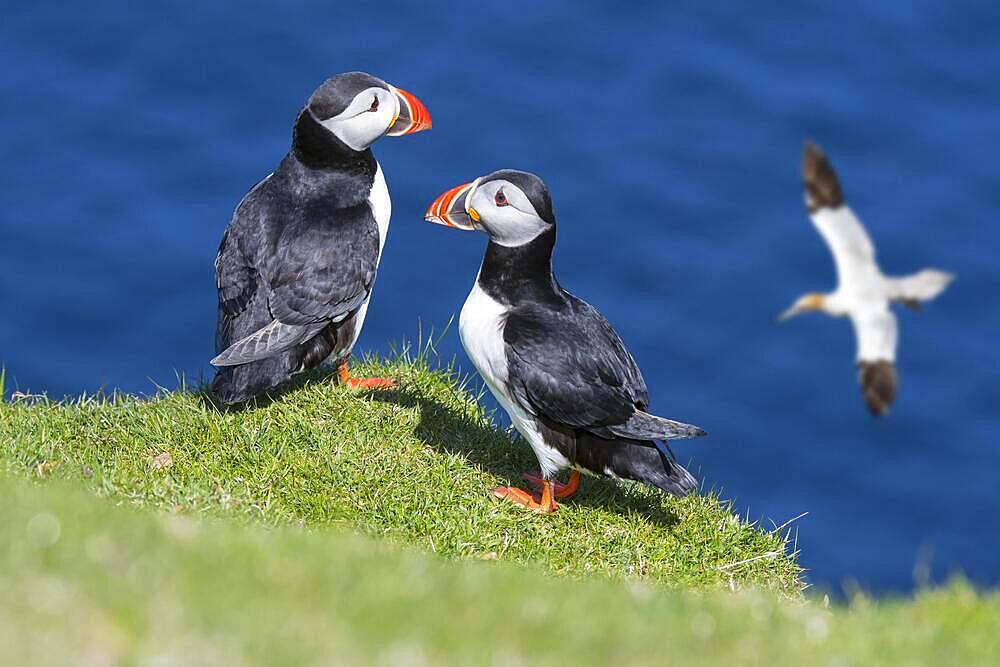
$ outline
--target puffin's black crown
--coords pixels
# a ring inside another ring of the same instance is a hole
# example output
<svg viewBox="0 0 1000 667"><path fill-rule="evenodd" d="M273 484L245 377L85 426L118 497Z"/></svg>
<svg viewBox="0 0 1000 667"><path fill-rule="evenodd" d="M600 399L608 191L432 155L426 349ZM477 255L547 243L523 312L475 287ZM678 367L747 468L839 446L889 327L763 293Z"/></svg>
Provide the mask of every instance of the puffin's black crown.
<svg viewBox="0 0 1000 667"><path fill-rule="evenodd" d="M307 105L312 112L319 120L324 120L334 117L344 111L347 107L360 92L368 88L377 87L389 90L389 86L384 81L364 72L348 72L335 75L328 79L312 93Z"/></svg>
<svg viewBox="0 0 1000 667"><path fill-rule="evenodd" d="M546 185L537 175L527 172L510 169L502 169L483 177L481 183L497 180L505 180L515 185L526 195L540 217L544 221L554 225L555 221L550 194Z"/></svg>

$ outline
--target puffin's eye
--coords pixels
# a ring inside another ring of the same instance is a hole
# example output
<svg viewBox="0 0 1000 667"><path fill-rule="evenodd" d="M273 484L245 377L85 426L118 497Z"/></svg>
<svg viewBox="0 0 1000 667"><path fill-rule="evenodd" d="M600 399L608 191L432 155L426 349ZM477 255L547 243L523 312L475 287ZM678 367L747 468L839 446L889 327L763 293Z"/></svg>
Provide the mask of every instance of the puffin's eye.
<svg viewBox="0 0 1000 667"><path fill-rule="evenodd" d="M508 206L509 202L501 188L496 193L494 199L495 205L499 207Z"/></svg>
<svg viewBox="0 0 1000 667"><path fill-rule="evenodd" d="M379 100L377 96L376 95L373 99L372 103L368 111L372 112L376 112L378 110L379 106Z"/></svg>

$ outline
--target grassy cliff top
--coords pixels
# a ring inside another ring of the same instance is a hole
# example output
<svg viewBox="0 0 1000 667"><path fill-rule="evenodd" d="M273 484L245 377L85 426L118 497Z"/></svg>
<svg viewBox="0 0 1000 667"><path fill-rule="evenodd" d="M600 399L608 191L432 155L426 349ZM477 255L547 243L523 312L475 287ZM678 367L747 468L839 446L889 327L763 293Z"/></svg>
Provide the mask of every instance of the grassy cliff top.
<svg viewBox="0 0 1000 667"><path fill-rule="evenodd" d="M712 494L675 500L637 486L592 479L554 515L538 516L495 500L487 492L533 464L531 450L497 429L451 373L405 358L360 368L397 377L398 391L358 394L334 386L319 372L276 403L244 412L220 413L197 392L165 393L147 401L126 397L55 402L21 397L0 409L0 664L574 664L672 664L971 665L1000 663L1000 595L979 593L963 584L919 593L914 600L875 602L859 596L848 606L827 606L803 596L799 570L781 535L744 523Z"/></svg>
<svg viewBox="0 0 1000 667"><path fill-rule="evenodd" d="M496 427L451 371L431 368L425 358L409 359L404 355L394 361L365 363L356 370L398 378L399 390L361 393L334 386L325 373L313 373L300 387L267 406L221 414L200 392L168 392L145 401L130 397L88 398L62 402L26 399L0 404L0 469L19 477L72 480L102 496L181 514L235 517L272 526L344 527L450 557L524 563L573 578L596 574L689 588L754 587L797 598L803 588L799 568L782 535L742 521L712 493L675 500L639 485L585 478L579 493L550 516L539 516L495 499L487 492L499 484L520 483L519 472L538 466L528 446ZM711 444L682 443L682 459Z"/></svg>

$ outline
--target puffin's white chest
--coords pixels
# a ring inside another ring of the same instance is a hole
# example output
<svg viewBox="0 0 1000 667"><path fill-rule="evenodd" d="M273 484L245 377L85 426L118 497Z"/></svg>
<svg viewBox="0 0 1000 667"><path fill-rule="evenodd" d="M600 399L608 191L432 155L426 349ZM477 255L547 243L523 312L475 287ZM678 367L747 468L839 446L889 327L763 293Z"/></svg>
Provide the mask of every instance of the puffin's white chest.
<svg viewBox="0 0 1000 667"><path fill-rule="evenodd" d="M506 397L507 369L506 352L503 338L506 310L503 305L494 300L479 287L478 280L466 300L460 315L459 332L465 350L493 393L500 399L500 392Z"/></svg>
<svg viewBox="0 0 1000 667"><path fill-rule="evenodd" d="M460 338L467 353L493 395L509 416L513 425L529 443L536 455L543 473L549 475L568 466L569 462L560 452L546 444L538 430L535 419L508 392L508 367L503 332L506 321L506 308L481 289L477 280L462 309L459 324Z"/></svg>
<svg viewBox="0 0 1000 667"><path fill-rule="evenodd" d="M379 259L385 243L391 215L391 202L383 173L379 164L378 163L368 201L378 228L379 238Z"/></svg>

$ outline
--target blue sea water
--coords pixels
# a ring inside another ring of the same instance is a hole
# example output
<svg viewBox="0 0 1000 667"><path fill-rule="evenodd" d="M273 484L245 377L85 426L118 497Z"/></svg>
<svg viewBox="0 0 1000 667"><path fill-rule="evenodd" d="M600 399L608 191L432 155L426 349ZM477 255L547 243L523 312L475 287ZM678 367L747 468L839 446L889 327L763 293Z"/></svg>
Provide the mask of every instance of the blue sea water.
<svg viewBox="0 0 1000 667"><path fill-rule="evenodd" d="M960 572L983 586L1000 584L1000 362L998 358L1000 265L1000 9L988 3L812 2L776 7L730 4L559 3L468 6L432 1L417 4L371 3L25 3L5 8L0 30L0 359L19 389L59 396L112 388L144 393L210 372L215 305L212 258L236 202L285 154L293 117L317 84L338 70L365 69L416 94L431 109L434 131L376 145L393 197L393 224L359 352L379 352L457 314L476 274L486 239L423 223L425 205L446 188L504 166L540 173L552 190L559 227L555 270L564 285L599 308L613 322L643 368L657 412L707 427L710 438L675 445L679 455L753 518L781 523L798 515L798 546L813 583L836 590L847 581L875 591L901 591ZM831 289L836 276L827 250L804 214L798 160L806 137L828 150L852 205L869 227L885 271L904 274L930 265L954 271L959 280L922 313L902 312L899 398L889 418L875 422L863 408L855 380L853 334L848 323L812 315L778 326L774 317L802 292ZM441 341L441 354L471 370L452 328Z"/></svg>

